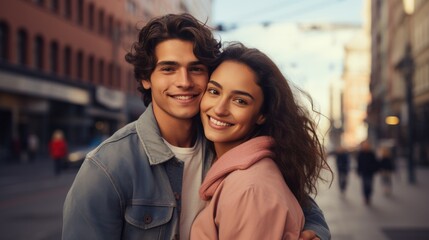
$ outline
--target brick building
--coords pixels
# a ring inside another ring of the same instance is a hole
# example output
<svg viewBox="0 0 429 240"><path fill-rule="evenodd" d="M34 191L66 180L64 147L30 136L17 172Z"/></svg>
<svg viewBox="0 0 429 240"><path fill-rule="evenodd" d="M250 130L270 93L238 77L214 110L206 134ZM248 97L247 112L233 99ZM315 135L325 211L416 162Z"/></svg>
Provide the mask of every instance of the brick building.
<svg viewBox="0 0 429 240"><path fill-rule="evenodd" d="M211 14L211 1L167 0L163 1L147 0L15 0L11 1L1 0L0 17L0 124L2 129L0 136L0 162L12 158L19 148L25 149L27 136L34 132L40 139L42 152L46 151L46 145L54 129L62 129L71 146L88 144L95 136L102 134L110 134L125 124L137 118L144 110L143 104L137 91L132 69L124 59L125 54L129 50L139 28L152 17L167 13L189 12L204 22Z"/></svg>

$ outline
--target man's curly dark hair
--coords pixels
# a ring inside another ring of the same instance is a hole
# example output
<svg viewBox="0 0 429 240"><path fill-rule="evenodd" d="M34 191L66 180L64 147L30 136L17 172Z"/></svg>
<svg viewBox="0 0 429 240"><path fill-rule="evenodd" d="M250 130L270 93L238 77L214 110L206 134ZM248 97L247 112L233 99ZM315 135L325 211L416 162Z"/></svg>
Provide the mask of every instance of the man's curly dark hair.
<svg viewBox="0 0 429 240"><path fill-rule="evenodd" d="M140 31L138 35L138 40L133 45L131 51L125 55L126 61L134 66L134 76L138 83L138 90L142 93L145 106L148 106L152 99L151 93L151 89L145 89L142 85L142 80L150 80L150 77L156 66L157 60L155 54L155 49L158 44L166 40L173 39L178 39L192 42L194 47L193 51L195 55L202 63L208 67L210 75L213 70L215 62L220 53L221 43L215 39L210 28L206 24L199 21L189 14L185 13L183 14L169 14L150 20Z"/></svg>

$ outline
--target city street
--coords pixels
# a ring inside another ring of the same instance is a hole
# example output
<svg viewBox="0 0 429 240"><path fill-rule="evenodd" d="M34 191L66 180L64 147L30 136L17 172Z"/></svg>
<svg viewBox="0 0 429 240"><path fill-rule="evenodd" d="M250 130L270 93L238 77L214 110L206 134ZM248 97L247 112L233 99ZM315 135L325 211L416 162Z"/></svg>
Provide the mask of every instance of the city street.
<svg viewBox="0 0 429 240"><path fill-rule="evenodd" d="M405 161L397 160L398 169L393 178L393 194L390 196L385 196L382 188L380 176L378 174L374 180L374 192L371 206L366 206L364 203L360 180L354 168L349 175L349 184L345 194L342 196L337 183L338 179L334 179L332 186L328 189L326 185L321 186L316 200L323 211L330 228L333 240L407 240L411 239L425 240L429 239L429 168L417 168L416 171L418 182L416 185L408 185ZM335 164L332 158L328 160L334 171L335 169ZM356 166L352 160L352 169Z"/></svg>
<svg viewBox="0 0 429 240"><path fill-rule="evenodd" d="M426 205L429 201L429 169L417 168L417 174L418 184L414 186L408 185L405 166L402 162L399 170L394 177L393 195L389 197L384 195L380 183L379 175L375 180L375 189L372 206L366 206L363 201L360 189L360 182L354 170L349 174L349 185L345 195L340 194L336 180L329 189L326 185L321 185L316 200L324 212L331 231L333 240L387 240L428 239L429 233L429 209ZM62 205L68 189L76 173L76 169L69 169L57 177L53 175L52 163L47 160L40 160L34 163L30 163L10 165L2 165L0 171L0 239L5 240L18 240L22 239L43 240L59 240L61 235L62 216ZM331 164L334 169L335 165Z"/></svg>
<svg viewBox="0 0 429 240"><path fill-rule="evenodd" d="M71 169L64 172L58 176L54 176L52 163L47 160L39 160L38 162L10 165L1 165L0 174L0 239L5 240L18 240L22 239L45 240L56 240L61 239L62 213L62 207L65 196L73 180L76 173L76 169Z"/></svg>

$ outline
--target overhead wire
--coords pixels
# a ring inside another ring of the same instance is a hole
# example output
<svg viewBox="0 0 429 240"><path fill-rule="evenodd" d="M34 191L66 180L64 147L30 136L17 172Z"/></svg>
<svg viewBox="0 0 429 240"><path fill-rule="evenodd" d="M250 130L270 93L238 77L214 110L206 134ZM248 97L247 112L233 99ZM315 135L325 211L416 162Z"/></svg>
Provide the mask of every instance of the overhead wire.
<svg viewBox="0 0 429 240"><path fill-rule="evenodd" d="M270 20L265 20L267 21L261 20L255 22L268 22L266 21L275 22L271 19L274 19L272 15L274 11L277 12L285 7L289 8L296 3L306 3L303 1L296 1L289 4L285 4L285 2L278 2L274 5L272 5L263 9L259 9L238 17L236 21L228 21L237 24L249 23L253 22L248 20L257 16L260 18L262 13L267 14L271 14L271 16L269 15ZM325 8L330 7L334 4L337 4L343 0L329 1L323 0L318 2L311 5L289 11L290 12L283 12L274 16L283 16L288 17L307 14L313 11L317 11ZM243 21L244 18L247 21ZM223 24L225 23L220 23Z"/></svg>

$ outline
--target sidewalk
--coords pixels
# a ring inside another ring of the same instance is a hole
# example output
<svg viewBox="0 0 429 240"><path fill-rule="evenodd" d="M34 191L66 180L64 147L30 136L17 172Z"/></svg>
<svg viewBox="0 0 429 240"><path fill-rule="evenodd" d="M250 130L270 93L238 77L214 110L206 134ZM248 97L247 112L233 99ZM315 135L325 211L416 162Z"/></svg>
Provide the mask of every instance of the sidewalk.
<svg viewBox="0 0 429 240"><path fill-rule="evenodd" d="M40 158L32 162L21 162L17 161L10 163L0 163L0 186L8 185L13 184L16 182L21 182L30 181L34 179L53 175L53 164L51 160L47 158Z"/></svg>
<svg viewBox="0 0 429 240"><path fill-rule="evenodd" d="M379 174L375 177L374 191L371 205L367 207L364 203L361 188L361 183L354 169L350 172L348 187L344 196L339 191L336 177L330 189L326 184L319 187L319 193L316 200L324 214L330 228L333 240L388 240L429 239L429 169L416 167L417 185L410 185L408 181L405 163L400 162L398 169L393 178L393 192L392 196L384 196ZM333 159L329 159L332 169L336 172L336 167Z"/></svg>
<svg viewBox="0 0 429 240"><path fill-rule="evenodd" d="M360 180L353 169L350 173L348 187L344 196L339 192L336 177L330 189L326 184L319 187L319 193L316 200L324 214L330 228L333 240L406 240L411 239L416 240L429 239L429 168L417 168L416 171L418 184L410 186L407 181L407 175L405 166L402 162L393 180L393 193L391 197L384 196L378 175L375 179L373 200L371 206L366 206L362 199ZM59 179L53 176L52 161L42 159L34 163L30 163L10 165L2 165L0 169L0 188L2 192L0 200L7 200L15 195L19 196L24 193L35 192L54 186L64 186L71 183L77 170L68 170ZM335 172L335 165L332 158L328 160ZM17 188L25 184L30 186Z"/></svg>

